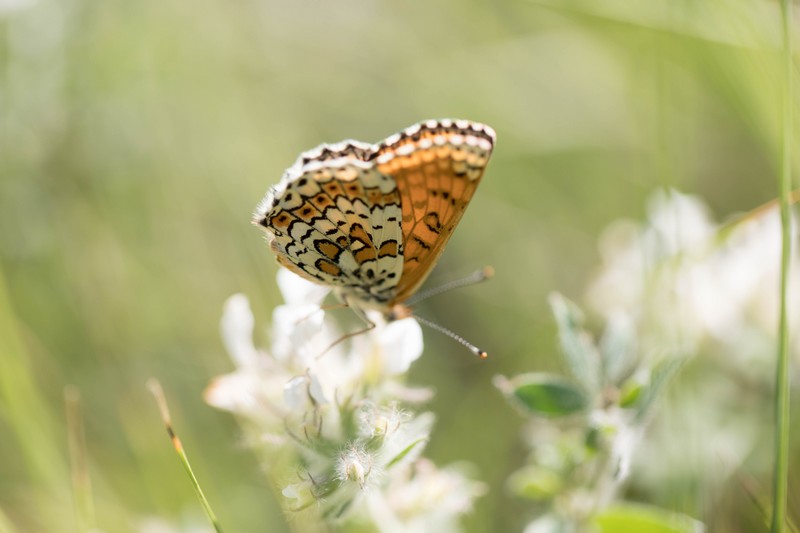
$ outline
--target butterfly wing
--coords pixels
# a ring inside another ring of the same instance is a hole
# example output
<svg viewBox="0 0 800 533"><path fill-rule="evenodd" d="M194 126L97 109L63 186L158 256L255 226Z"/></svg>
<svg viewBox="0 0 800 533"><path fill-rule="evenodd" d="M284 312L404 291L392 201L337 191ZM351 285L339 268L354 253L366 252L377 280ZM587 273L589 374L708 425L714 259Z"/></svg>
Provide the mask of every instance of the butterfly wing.
<svg viewBox="0 0 800 533"><path fill-rule="evenodd" d="M399 195L395 181L377 170L374 164L364 160L372 151L372 146L351 142L323 146L304 154L286 173L279 184L269 192L256 211L254 222L266 230L271 249L276 253L279 263L308 280L332 286L348 297L365 306L384 306L392 297L401 277L403 260L402 251L401 214Z"/></svg>
<svg viewBox="0 0 800 533"><path fill-rule="evenodd" d="M379 173L394 178L399 196L402 214L403 268L391 304L403 302L417 290L430 273L463 214L479 183L492 152L495 140L494 131L486 125L460 120L440 120L421 123L389 138L378 146L374 158Z"/></svg>

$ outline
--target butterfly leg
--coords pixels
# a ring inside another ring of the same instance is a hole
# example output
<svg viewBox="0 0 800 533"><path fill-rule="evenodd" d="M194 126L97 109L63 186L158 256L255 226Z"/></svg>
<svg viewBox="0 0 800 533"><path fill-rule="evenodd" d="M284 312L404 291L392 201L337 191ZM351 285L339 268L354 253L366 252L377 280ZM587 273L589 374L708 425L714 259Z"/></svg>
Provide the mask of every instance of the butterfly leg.
<svg viewBox="0 0 800 533"><path fill-rule="evenodd" d="M297 320L294 324L296 326L307 320L318 312L321 311L328 311L340 309L349 307L349 305L345 303L340 303L338 304L324 305L315 310L308 314Z"/></svg>
<svg viewBox="0 0 800 533"><path fill-rule="evenodd" d="M363 320L367 325L366 327L343 335L337 339L317 356L316 359L318 360L333 348L346 340L368 332L376 327L375 323L371 321L369 317L358 307L349 305L345 299L343 306L351 308L357 316Z"/></svg>

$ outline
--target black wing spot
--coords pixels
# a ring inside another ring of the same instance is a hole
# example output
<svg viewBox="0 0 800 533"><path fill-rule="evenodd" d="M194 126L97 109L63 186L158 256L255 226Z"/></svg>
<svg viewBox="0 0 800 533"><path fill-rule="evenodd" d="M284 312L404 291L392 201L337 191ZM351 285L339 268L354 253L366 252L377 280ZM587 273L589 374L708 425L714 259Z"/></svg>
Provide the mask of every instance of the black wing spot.
<svg viewBox="0 0 800 533"><path fill-rule="evenodd" d="M429 230L437 234L441 232L442 225L440 221L438 213L434 212L431 212L424 217L424 222Z"/></svg>
<svg viewBox="0 0 800 533"><path fill-rule="evenodd" d="M416 236L415 237L414 235L413 240L426 250L430 250L431 246L424 242L423 240Z"/></svg>

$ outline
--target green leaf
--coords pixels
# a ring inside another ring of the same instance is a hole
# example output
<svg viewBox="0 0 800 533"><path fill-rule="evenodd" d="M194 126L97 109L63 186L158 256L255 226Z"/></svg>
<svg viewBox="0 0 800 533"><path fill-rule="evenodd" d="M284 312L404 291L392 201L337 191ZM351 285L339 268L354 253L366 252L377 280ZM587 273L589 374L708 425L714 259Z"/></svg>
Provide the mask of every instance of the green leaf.
<svg viewBox="0 0 800 533"><path fill-rule="evenodd" d="M609 508L594 518L594 522L600 533L702 533L705 529L702 523L682 514L670 512L656 507L636 504L622 504Z"/></svg>
<svg viewBox="0 0 800 533"><path fill-rule="evenodd" d="M552 498L560 492L564 485L564 481L561 475L550 469L531 465L523 468L511 474L508 480L508 487L515 494L522 497L534 500L547 500Z"/></svg>
<svg viewBox="0 0 800 533"><path fill-rule="evenodd" d="M642 396L642 393L644 389L644 385L637 380L633 378L626 381L622 386L619 392L619 406L625 408L632 408L637 404Z"/></svg>
<svg viewBox="0 0 800 533"><path fill-rule="evenodd" d="M387 463L386 468L390 468L399 462L404 458L416 447L421 444L426 443L428 439L426 438L420 438L414 441L401 451Z"/></svg>
<svg viewBox="0 0 800 533"><path fill-rule="evenodd" d="M683 358L673 357L668 357L657 363L651 372L650 382L643 389L639 396L637 410L635 417L635 421L641 421L651 408L654 403L664 391L665 386L681 367L687 359Z"/></svg>
<svg viewBox="0 0 800 533"><path fill-rule="evenodd" d="M557 293L551 293L549 300L557 324L560 344L573 376L590 392L598 391L600 379L600 356L589 334L583 330L583 312L573 303Z"/></svg>
<svg viewBox="0 0 800 533"><path fill-rule="evenodd" d="M510 398L514 404L521 407L527 412L535 415L553 417L570 415L585 410L589 404L589 400L581 388L559 376L547 374L538 374L531 373L518 376L510 380L500 377L495 378L495 385Z"/></svg>
<svg viewBox="0 0 800 533"><path fill-rule="evenodd" d="M600 341L600 348L603 380L606 385L616 385L628 376L633 367L635 350L635 334L633 322L628 314L620 312L611 316L607 322L606 328Z"/></svg>

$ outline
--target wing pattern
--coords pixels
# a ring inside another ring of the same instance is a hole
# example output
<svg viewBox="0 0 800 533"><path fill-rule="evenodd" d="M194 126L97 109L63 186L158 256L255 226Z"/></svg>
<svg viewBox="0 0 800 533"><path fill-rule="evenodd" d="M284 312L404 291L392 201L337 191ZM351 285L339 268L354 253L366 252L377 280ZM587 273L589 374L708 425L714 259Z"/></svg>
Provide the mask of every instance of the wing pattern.
<svg viewBox="0 0 800 533"><path fill-rule="evenodd" d="M394 178L399 192L403 216L402 225L404 248L404 261L403 272L392 303L401 303L417 290L431 272L464 212L479 183L492 151L495 139L494 131L486 125L460 120L427 121L407 129L403 133L388 139L380 145L375 160L379 171Z"/></svg>
<svg viewBox="0 0 800 533"><path fill-rule="evenodd" d="M265 228L271 248L277 255L279 263L306 279L334 287L345 300L358 306L385 309L404 301L416 291L432 270L474 193L492 152L495 134L488 126L467 121L446 120L418 123L374 146L352 140L332 145L325 144L301 155L293 166L287 170L279 184L271 189L256 211L253 221Z"/></svg>
<svg viewBox="0 0 800 533"><path fill-rule="evenodd" d="M343 143L331 146L324 145L313 152L321 153L318 157L303 154L275 188L271 190L257 210L254 221L266 229L271 249L276 253L279 263L306 279L334 287L342 294L365 306L382 306L391 299L402 272L402 250L401 213L397 188L393 179L380 173L373 164L360 158L360 145Z"/></svg>

